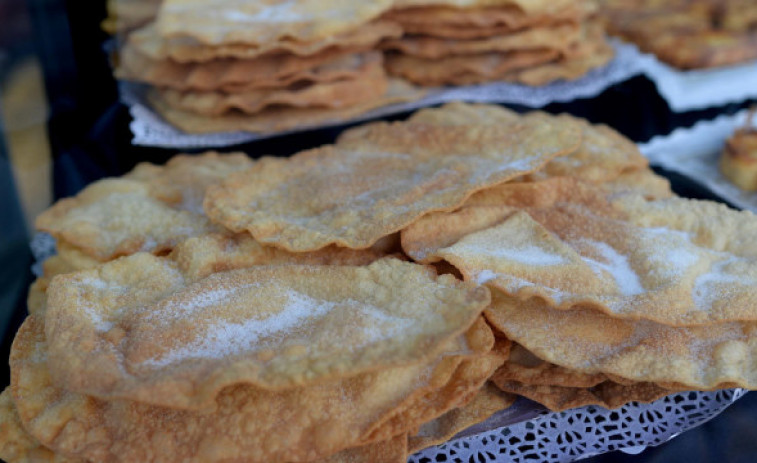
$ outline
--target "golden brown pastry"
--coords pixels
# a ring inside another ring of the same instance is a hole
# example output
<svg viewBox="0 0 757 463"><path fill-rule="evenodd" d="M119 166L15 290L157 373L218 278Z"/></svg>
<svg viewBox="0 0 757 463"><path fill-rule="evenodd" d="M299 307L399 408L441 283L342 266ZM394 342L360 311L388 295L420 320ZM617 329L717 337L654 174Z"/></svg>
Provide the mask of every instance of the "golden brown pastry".
<svg viewBox="0 0 757 463"><path fill-rule="evenodd" d="M755 112L757 112L757 106L750 111L745 126L735 132L733 136L727 140L726 145L720 160L720 168L722 173L732 182L742 189L749 191L753 191L757 190L757 132L752 123Z"/></svg>

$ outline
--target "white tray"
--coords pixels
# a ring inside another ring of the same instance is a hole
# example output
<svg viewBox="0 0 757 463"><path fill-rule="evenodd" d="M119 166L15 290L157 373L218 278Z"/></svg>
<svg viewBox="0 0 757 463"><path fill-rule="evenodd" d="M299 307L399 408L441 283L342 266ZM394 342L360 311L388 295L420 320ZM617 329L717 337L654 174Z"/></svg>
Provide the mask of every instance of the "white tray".
<svg viewBox="0 0 757 463"><path fill-rule="evenodd" d="M757 193L741 190L722 175L718 167L719 158L727 140L736 129L744 125L747 111L743 111L733 116L725 115L709 121L702 121L689 128L680 128L665 136L658 136L639 146L642 153L649 158L651 164L682 174L703 185L719 196L740 208L757 212Z"/></svg>

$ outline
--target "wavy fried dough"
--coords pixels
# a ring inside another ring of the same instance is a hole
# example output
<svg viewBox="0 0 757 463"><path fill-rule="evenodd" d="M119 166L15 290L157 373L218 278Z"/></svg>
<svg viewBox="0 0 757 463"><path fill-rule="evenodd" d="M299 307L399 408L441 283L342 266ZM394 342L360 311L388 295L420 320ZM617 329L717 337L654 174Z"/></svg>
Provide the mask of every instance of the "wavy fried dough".
<svg viewBox="0 0 757 463"><path fill-rule="evenodd" d="M372 55L360 49L334 49L303 57L291 54L279 53L268 54L248 60L228 58L218 59L202 63L180 63L170 59L155 60L141 53L134 45L128 43L121 51L119 67L115 70L117 78L151 83L156 86L184 90L239 92L265 88L281 88L297 82L330 82L355 77L375 60L370 59Z"/></svg>
<svg viewBox="0 0 757 463"><path fill-rule="evenodd" d="M142 253L108 263L96 269L56 277L48 289L47 330L52 375L66 388L106 398L123 398L179 408L201 408L209 404L223 387L241 383L277 390L327 381L381 368L421 362L438 354L445 341L467 329L489 302L487 289L458 282L453 276L435 276L429 268L391 258L379 260L366 267L285 265L255 267L218 273L193 281L173 261ZM426 310L431 303L435 312Z"/></svg>
<svg viewBox="0 0 757 463"><path fill-rule="evenodd" d="M187 37L209 45L220 45L230 43L237 43L253 45L267 44L291 40L311 42L340 34L359 27L371 21L392 7L393 0L376 0L368 2L355 2L351 0L329 0L325 2L315 2L304 0L265 0L252 3L235 0L218 0L212 3L200 0L164 0L156 22L160 34L165 37Z"/></svg>
<svg viewBox="0 0 757 463"><path fill-rule="evenodd" d="M466 236L495 226L522 209L533 210L554 208L565 202L575 202L610 217L622 215L610 205L603 190L578 181L570 177L556 177L533 182L512 182L478 192L470 197L461 208L453 212L433 213L422 218L401 232L401 240L404 251L416 261L427 263L439 261L443 257L439 254L442 249L452 246Z"/></svg>
<svg viewBox="0 0 757 463"><path fill-rule="evenodd" d="M261 245L248 234L227 234L214 233L206 235L190 238L178 245L171 255L183 273L191 280L201 279L215 273L258 266L267 266L292 264L303 265L345 265L356 266L367 265L394 252L393 249L373 248L362 250L355 250L331 246L314 252L302 253L291 253L275 247Z"/></svg>
<svg viewBox="0 0 757 463"><path fill-rule="evenodd" d="M385 71L381 65L382 55L376 52L371 54L370 65L346 78L330 82L296 83L287 87L249 90L231 93L215 91L181 91L169 88L155 90L161 93L161 99L167 104L182 110L208 116L222 115L232 111L238 111L248 114L258 113L269 107L306 107L343 108L374 100L385 93L388 85Z"/></svg>
<svg viewBox="0 0 757 463"><path fill-rule="evenodd" d="M589 72L607 65L615 55L614 49L603 39L575 45L572 50L556 61L539 65L531 68L512 71L503 77L504 81L516 82L534 86L539 86L560 80L565 81L570 81L578 79L584 76Z"/></svg>
<svg viewBox="0 0 757 463"><path fill-rule="evenodd" d="M252 166L254 162L245 153L237 153L221 154L212 151L197 155L190 155L180 154L173 157L162 166L144 162L140 163L131 171L124 175L124 178L141 182L147 185L150 195L155 198L179 209L203 214L202 205L205 191L208 187L235 172L243 170Z"/></svg>
<svg viewBox="0 0 757 463"><path fill-rule="evenodd" d="M157 252L167 250L188 237L210 232L219 229L202 215L189 211L176 209L150 196L148 187L142 183L124 179L105 179L92 184L75 197L61 200L38 217L35 224L38 229L49 233L58 239L72 244L94 258L103 261L143 250Z"/></svg>
<svg viewBox="0 0 757 463"><path fill-rule="evenodd" d="M251 170L232 176L220 186L209 189L204 207L212 219L235 231L248 230L259 242L294 251L315 250L331 244L358 249L369 247L382 237L398 231L429 212L455 208L474 192L536 170L552 158L571 152L580 143L580 135L571 121L533 114L508 125L443 127L414 123L374 124L349 132L334 145L303 152L289 159L263 158Z"/></svg>
<svg viewBox="0 0 757 463"><path fill-rule="evenodd" d="M432 446L441 444L449 440L460 432L474 425L484 421L497 412L512 406L517 398L515 395L504 393L491 384L487 382L473 397L469 402L448 412L432 421L423 424L415 435L411 435L408 439L409 452L413 453Z"/></svg>
<svg viewBox="0 0 757 463"><path fill-rule="evenodd" d="M635 383L631 385L621 385L608 380L592 387L582 388L547 385L528 385L513 381L502 381L494 380L498 388L505 392L522 396L539 403L551 411L558 412L590 405L599 406L608 409L618 408L630 402L650 403L671 394L672 392L653 383Z"/></svg>
<svg viewBox="0 0 757 463"><path fill-rule="evenodd" d="M156 92L148 93L148 100L154 109L168 122L187 133L197 133L243 131L259 133L266 133L305 129L311 127L321 127L331 124L337 124L375 109L392 104L416 100L422 98L425 92L399 79L390 78L386 92L382 95L377 95L375 99L344 108L306 108L272 107L253 115L234 112L212 117L204 116L170 107Z"/></svg>
<svg viewBox="0 0 757 463"><path fill-rule="evenodd" d="M289 54L301 57L306 57L325 52L341 52L373 49L377 43L386 38L394 38L402 35L402 27L390 21L373 21L358 28L311 42L304 42L292 40L261 44L257 46L230 43L218 46L209 46L190 40L169 40L159 35L154 25L148 25L132 33L129 37L129 42L142 54L152 59L159 60L170 59L180 63L206 62L218 59L229 58L249 60L273 54Z"/></svg>
<svg viewBox="0 0 757 463"><path fill-rule="evenodd" d="M0 457L5 461L16 463L85 463L83 459L67 457L61 454L57 454L45 447L24 429L21 422L12 399L10 389L6 389L0 396ZM343 450L333 455L316 460L313 463L364 463L379 461L386 463L403 463L407 462L408 446L408 439L406 435L402 434L387 440Z"/></svg>
<svg viewBox="0 0 757 463"><path fill-rule="evenodd" d="M698 327L672 327L648 321L620 320L586 307L578 307L566 311L553 309L539 298L517 300L494 291L492 304L485 312L486 319L498 330L542 359L569 369L588 374L605 373L640 382L677 383L677 389L706 390L738 386L751 389L757 385L756 355L757 347L757 322L721 323Z"/></svg>
<svg viewBox="0 0 757 463"><path fill-rule="evenodd" d="M647 167L648 163L635 144L611 128L601 124L591 124L584 120L567 115L559 115L560 119L569 119L579 124L582 129L582 143L578 149L564 156L556 157L539 170L521 177L518 181L533 181L559 176L566 176L593 183L603 183L617 178L624 173ZM426 123L443 126L450 125L494 125L511 123L521 117L516 113L503 107L483 104L455 103L447 104L439 108L419 110L408 121ZM467 203L473 202L475 198L485 195L487 191L496 191L495 187L475 194ZM665 188L657 187L652 190L659 191ZM630 183L628 177L625 182Z"/></svg>
<svg viewBox="0 0 757 463"><path fill-rule="evenodd" d="M577 3L572 0L395 0L394 4L394 8L401 9L414 7L441 6L464 8L500 7L509 6L514 7L528 14L544 14L561 11Z"/></svg>
<svg viewBox="0 0 757 463"><path fill-rule="evenodd" d="M409 229L403 238L403 246L410 255L430 261L441 258L455 266L466 278L519 297L541 296L557 308L568 309L575 305L588 305L616 317L651 320L675 326L701 325L713 322L757 320L757 314L749 301L754 299L757 279L756 251L739 237L757 226L755 216L706 201L690 201L672 198L648 202L643 197L627 194L619 196L610 204L605 190L565 179L558 178L532 184L516 184L499 189L500 197L478 206L472 204L456 212L430 216Z"/></svg>
<svg viewBox="0 0 757 463"><path fill-rule="evenodd" d="M546 27L534 28L506 35L477 40L455 40L418 36L406 36L399 39L387 40L382 43L382 48L415 57L430 59L437 59L449 56L491 52L504 52L537 49L565 50L581 37L581 29L577 25L567 24L554 27Z"/></svg>
<svg viewBox="0 0 757 463"><path fill-rule="evenodd" d="M178 458L188 461L224 461L242 457L253 462L282 461L309 461L320 458L363 441L399 412L413 406L426 394L457 380L467 362L477 362L490 351L493 342L492 333L467 336L470 353L462 353L466 342L462 337L447 344L446 357L427 364L387 369L317 386L270 393L246 385L227 388L217 397L215 409L202 412L181 411L125 401L102 401L60 389L52 383L47 368L45 335L41 320L30 317L23 325L14 343L11 361L14 373L12 388L21 420L26 428L45 445L59 452L94 460L125 461L174 461ZM488 329L481 321L475 330Z"/></svg>
<svg viewBox="0 0 757 463"><path fill-rule="evenodd" d="M573 80L582 76L592 69L607 64L614 54L614 50L604 40L602 27L593 22L582 24L580 33L573 42L569 42L562 48L546 47L529 49L444 56L433 59L394 53L387 56L386 64L387 70L390 74L401 76L420 85L466 85L495 80L501 80L523 83L529 85L542 85L555 80Z"/></svg>
<svg viewBox="0 0 757 463"><path fill-rule="evenodd" d="M488 6L469 8L459 8L448 6L433 5L391 10L382 17L395 22L401 25L406 34L426 35L432 37L469 38L491 37L495 35L505 35L531 27L550 26L561 23L578 23L594 9L589 2L560 2L553 10L527 13L514 4L505 4L498 6Z"/></svg>
<svg viewBox="0 0 757 463"><path fill-rule="evenodd" d="M83 463L83 460L68 458L57 454L43 446L32 436L24 430L12 399L10 388L6 388L0 395L0 459L7 462L18 463Z"/></svg>
<svg viewBox="0 0 757 463"><path fill-rule="evenodd" d="M609 379L603 374L593 374L589 375L564 368L545 361L539 358L519 344L514 344L506 361L492 376L492 380L497 384L514 381L523 385L536 386L557 386L573 388L587 388L596 386Z"/></svg>
<svg viewBox="0 0 757 463"><path fill-rule="evenodd" d="M751 2L740 0L725 0L718 2L683 2L660 4L646 2L630 5L607 1L602 6L602 15L607 23L609 31L636 43L644 50L655 54L662 60L680 69L697 69L733 65L754 59L757 55L757 34L754 29L757 19L757 7Z"/></svg>
<svg viewBox="0 0 757 463"><path fill-rule="evenodd" d="M495 80L517 69L528 68L549 62L558 59L561 54L558 50L545 48L541 49L482 53L470 55L458 55L445 57L437 59L427 59L401 54L390 54L386 56L386 68L389 74L399 76L419 85L428 86L457 85L467 85Z"/></svg>
<svg viewBox="0 0 757 463"><path fill-rule="evenodd" d="M253 162L243 154L221 155L211 152L197 156L177 156L163 166L142 163L122 178L105 179L91 184L76 196L59 201L38 217L35 224L38 229L51 233L59 242L75 247L76 251L96 260L103 261L140 251L159 253L168 250L186 238L220 230L205 218L201 205L207 187L234 172L251 166Z"/></svg>

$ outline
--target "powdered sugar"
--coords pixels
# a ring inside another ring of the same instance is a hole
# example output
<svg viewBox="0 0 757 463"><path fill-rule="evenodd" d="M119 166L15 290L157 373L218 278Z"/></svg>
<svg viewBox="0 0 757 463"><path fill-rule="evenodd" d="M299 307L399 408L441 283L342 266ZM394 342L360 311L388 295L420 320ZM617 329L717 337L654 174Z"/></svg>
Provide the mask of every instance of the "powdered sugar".
<svg viewBox="0 0 757 463"><path fill-rule="evenodd" d="M204 332L200 338L178 349L169 352L158 358L153 358L143 362L147 365L158 367L180 362L190 358L222 358L242 353L253 349L261 338L267 338L291 331L301 325L305 320L322 317L335 307L337 303L315 299L305 294L290 290L286 293L286 302L282 310L262 319L250 319L237 323L221 320L217 320ZM229 294L221 292L214 296L223 298ZM214 298L210 297L201 303L208 302Z"/></svg>
<svg viewBox="0 0 757 463"><path fill-rule="evenodd" d="M756 279L734 273L731 272L738 269L739 264L749 263L746 259L724 253L724 259L714 264L709 271L698 276L695 281L692 290L692 298L697 309L702 310L709 310L716 301L723 298L725 289L729 286L740 286L753 287Z"/></svg>
<svg viewBox="0 0 757 463"><path fill-rule="evenodd" d="M542 266L552 266L566 264L569 262L565 257L552 253L537 246L530 244L520 247L511 246L512 243L503 244L494 242L483 245L476 242L462 242L457 244L458 252L470 253L475 255L488 256L503 259L525 265Z"/></svg>
<svg viewBox="0 0 757 463"><path fill-rule="evenodd" d="M630 266L627 257L619 253L606 243L588 240L581 240L582 243L590 245L600 253L604 261L600 261L584 256L582 258L592 269L598 276L602 276L603 272L607 272L612 276L620 293L625 296L632 296L642 294L645 292L638 275Z"/></svg>

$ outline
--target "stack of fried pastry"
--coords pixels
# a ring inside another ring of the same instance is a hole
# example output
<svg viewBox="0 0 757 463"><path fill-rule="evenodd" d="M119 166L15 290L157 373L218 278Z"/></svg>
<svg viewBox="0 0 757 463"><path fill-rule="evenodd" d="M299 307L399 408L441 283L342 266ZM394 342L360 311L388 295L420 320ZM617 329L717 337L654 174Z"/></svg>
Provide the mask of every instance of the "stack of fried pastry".
<svg viewBox="0 0 757 463"><path fill-rule="evenodd" d="M697 69L731 65L757 59L757 3L751 0L601 0L601 13L609 32L637 44L643 50L654 54L664 62L681 69Z"/></svg>
<svg viewBox="0 0 757 463"><path fill-rule="evenodd" d="M344 119L386 104L418 97L419 93L409 85L388 78L383 66L383 54L375 49L380 40L400 37L402 31L397 24L377 19L392 5L390 0L370 2L337 1L327 6L318 1L273 1L241 3L229 0L213 3L182 0L165 0L161 4L155 20L129 34L120 52L116 74L118 78L148 83L152 86L150 101L157 111L171 123L188 132L244 130L259 132L268 132Z"/></svg>
<svg viewBox="0 0 757 463"><path fill-rule="evenodd" d="M332 1L328 5L312 0L269 0L242 3L230 0L209 3L190 0L110 0L110 15L104 26L108 31L125 33L117 58L116 77L151 85L148 99L155 110L166 120L186 132L196 133L240 130L267 133L343 121L380 106L420 98L425 92L416 86L458 85L497 81L541 85L560 79L573 80L608 62L614 53L605 40L603 29L593 16L597 6L593 0L527 1L520 0L470 1L430 0Z"/></svg>
<svg viewBox="0 0 757 463"><path fill-rule="evenodd" d="M335 144L305 151L287 159L267 157L252 161L238 155L179 156L164 166L143 164L121 179L105 179L53 207L38 218L38 227L56 237L60 253L45 264L45 275L31 288L29 316L14 340L11 356L11 387L0 395L0 456L7 461L402 462L410 452L442 442L513 403L517 393L556 411L588 404L614 408L630 401L650 401L674 391L756 386L757 252L749 238L757 228L757 217L713 203L676 198L665 180L653 174L633 144L610 129L567 116L534 113L522 116L499 107L458 103L418 112L406 122L367 124L344 133Z"/></svg>
<svg viewBox="0 0 757 463"><path fill-rule="evenodd" d="M594 18L596 4L592 1L561 0L557 1L524 1L518 0L465 2L444 0L433 1L399 0L386 18L398 22L406 33L402 38L385 41L383 47L388 50L386 66L390 74L398 75L420 85L460 85L496 81L516 82L531 85L542 85L559 79L572 80L581 77L590 70L606 64L613 55L613 50L605 41L603 29Z"/></svg>

